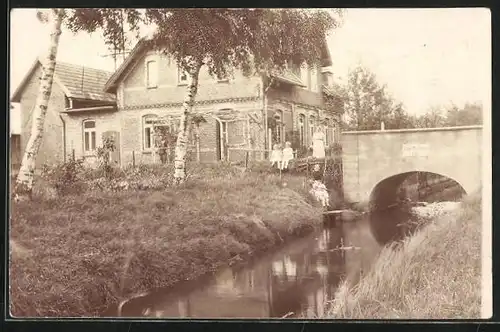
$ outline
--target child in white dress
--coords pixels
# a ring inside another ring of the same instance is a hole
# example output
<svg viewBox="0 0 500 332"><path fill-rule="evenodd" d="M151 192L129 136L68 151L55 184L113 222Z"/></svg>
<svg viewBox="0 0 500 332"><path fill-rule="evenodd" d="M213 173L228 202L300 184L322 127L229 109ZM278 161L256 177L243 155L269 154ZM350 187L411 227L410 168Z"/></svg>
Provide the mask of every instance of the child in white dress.
<svg viewBox="0 0 500 332"><path fill-rule="evenodd" d="M281 168L281 165L283 157L283 153L281 149L279 144L274 144L273 149L271 153L270 160L272 168L275 164L276 164L278 168Z"/></svg>
<svg viewBox="0 0 500 332"><path fill-rule="evenodd" d="M291 147L291 143L287 141L285 144L285 148L283 150L283 156L282 165L282 169L287 169L289 164L290 159L291 160L293 160L294 156L293 154L293 150Z"/></svg>
<svg viewBox="0 0 500 332"><path fill-rule="evenodd" d="M318 176L315 176L315 179L312 181L310 193L321 203L323 207L328 207L329 205L329 195L326 186L320 181Z"/></svg>

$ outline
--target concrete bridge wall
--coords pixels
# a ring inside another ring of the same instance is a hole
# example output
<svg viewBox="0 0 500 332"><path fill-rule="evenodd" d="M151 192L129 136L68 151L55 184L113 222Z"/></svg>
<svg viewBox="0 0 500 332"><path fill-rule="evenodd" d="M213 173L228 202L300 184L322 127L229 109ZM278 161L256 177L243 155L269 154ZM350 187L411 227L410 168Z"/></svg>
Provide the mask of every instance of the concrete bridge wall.
<svg viewBox="0 0 500 332"><path fill-rule="evenodd" d="M368 201L373 190L377 187L381 194L385 190L376 185L383 181L390 186L400 184L406 176L416 171L436 173L451 178L460 184L468 194L480 188L482 176L481 172L482 156L482 126L466 126L460 127L413 129L374 131L354 131L342 133L341 140L343 151L343 164L344 190L346 199L355 202L361 202Z"/></svg>

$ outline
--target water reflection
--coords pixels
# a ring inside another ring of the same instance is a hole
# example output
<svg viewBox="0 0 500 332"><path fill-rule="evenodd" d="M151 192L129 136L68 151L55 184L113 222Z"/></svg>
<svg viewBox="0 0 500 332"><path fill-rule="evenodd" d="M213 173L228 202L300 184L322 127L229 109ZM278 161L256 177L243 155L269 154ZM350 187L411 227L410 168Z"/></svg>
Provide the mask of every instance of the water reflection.
<svg viewBox="0 0 500 332"><path fill-rule="evenodd" d="M370 231L379 244L384 245L388 244L390 242L399 240L414 229L415 223L407 222L413 218L409 210L393 208L382 211L372 212L369 217Z"/></svg>
<svg viewBox="0 0 500 332"><path fill-rule="evenodd" d="M346 222L334 227L328 227L306 238L295 241L286 247L275 253L261 258L254 264L241 268L229 268L206 280L196 281L185 287L177 287L172 291L157 292L139 300L132 300L122 309L122 315L130 317L144 316L148 317L239 318L291 317L307 312L320 316L325 310L324 303L333 299L336 288L342 277L356 279L361 271L368 269L385 241L386 233L395 234L393 221L401 221L401 215L387 213L384 218L380 215L371 215L372 221L367 218L353 222ZM341 250L342 246L346 247L355 246L359 249Z"/></svg>

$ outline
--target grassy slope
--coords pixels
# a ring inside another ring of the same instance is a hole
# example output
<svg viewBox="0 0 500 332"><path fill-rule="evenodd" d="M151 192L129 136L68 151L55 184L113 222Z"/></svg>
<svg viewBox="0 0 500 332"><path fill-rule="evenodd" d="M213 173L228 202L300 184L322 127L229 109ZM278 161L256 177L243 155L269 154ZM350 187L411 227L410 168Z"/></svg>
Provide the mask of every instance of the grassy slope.
<svg viewBox="0 0 500 332"><path fill-rule="evenodd" d="M302 180L298 178L287 178L287 187L282 187L278 176L255 173L233 174L199 174L180 188L142 191L137 190L114 193L88 192L56 198L37 197L31 202L17 203L12 206L10 236L11 252L10 279L11 313L16 316L93 316L122 298L157 287L163 287L185 279L190 279L220 267L237 255L241 257L275 246L284 238L313 228L321 222L321 209L313 206L302 188Z"/></svg>
<svg viewBox="0 0 500 332"><path fill-rule="evenodd" d="M404 241L401 245L384 248L372 269L356 286L352 287L346 282L340 286L334 301L326 318L363 319L437 319L476 318L480 317L481 295L481 260L480 256L481 232L481 202L477 197L467 198L456 214L438 219Z"/></svg>

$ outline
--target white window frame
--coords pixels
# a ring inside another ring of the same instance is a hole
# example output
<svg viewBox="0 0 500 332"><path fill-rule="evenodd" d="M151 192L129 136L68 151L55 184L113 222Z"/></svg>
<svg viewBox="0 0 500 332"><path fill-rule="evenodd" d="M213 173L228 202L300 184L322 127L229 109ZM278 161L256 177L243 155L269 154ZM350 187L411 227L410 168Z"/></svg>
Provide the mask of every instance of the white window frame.
<svg viewBox="0 0 500 332"><path fill-rule="evenodd" d="M157 88L159 83L159 71L158 60L156 56L151 56L146 58L145 63L145 80L146 88L151 89ZM153 69L153 71L150 70L149 64L154 64ZM155 79L151 80L151 78L152 77ZM152 76L151 73L155 73Z"/></svg>
<svg viewBox="0 0 500 332"><path fill-rule="evenodd" d="M328 118L326 118L325 121L326 124L325 129L325 145L327 148L330 144L331 140L331 126L330 128L331 120Z"/></svg>
<svg viewBox="0 0 500 332"><path fill-rule="evenodd" d="M151 152L154 148L154 130L155 124L153 123L148 124L147 121L152 119L157 120L158 116L154 114L147 114L142 117L142 150L146 152ZM147 134L146 136L147 128L149 131L149 146L147 146L147 140L146 142Z"/></svg>
<svg viewBox="0 0 500 332"><path fill-rule="evenodd" d="M306 135L306 128L305 123L307 120L305 114L301 114L303 113L299 114L298 119L299 136L300 144L303 146L307 146Z"/></svg>
<svg viewBox="0 0 500 332"><path fill-rule="evenodd" d="M94 155L97 148L97 139L96 120L92 119L87 119L82 122L82 139L84 155ZM92 123L95 125L92 127L86 128L86 123ZM94 138L94 140L92 140L92 135Z"/></svg>
<svg viewBox="0 0 500 332"><path fill-rule="evenodd" d="M181 85L186 85L188 81L188 75L187 71L184 70L183 71L179 65L177 68L177 74L178 84ZM185 79L181 78L185 75Z"/></svg>
<svg viewBox="0 0 500 332"><path fill-rule="evenodd" d="M308 120L308 127L310 135L310 142L314 141L313 140L313 136L316 128L316 119L314 115L310 115Z"/></svg>
<svg viewBox="0 0 500 332"><path fill-rule="evenodd" d="M276 110L274 116L276 120L276 124L275 133L278 139L278 144L283 144L284 142L284 120L283 122L284 113L281 109L277 109L279 110Z"/></svg>

